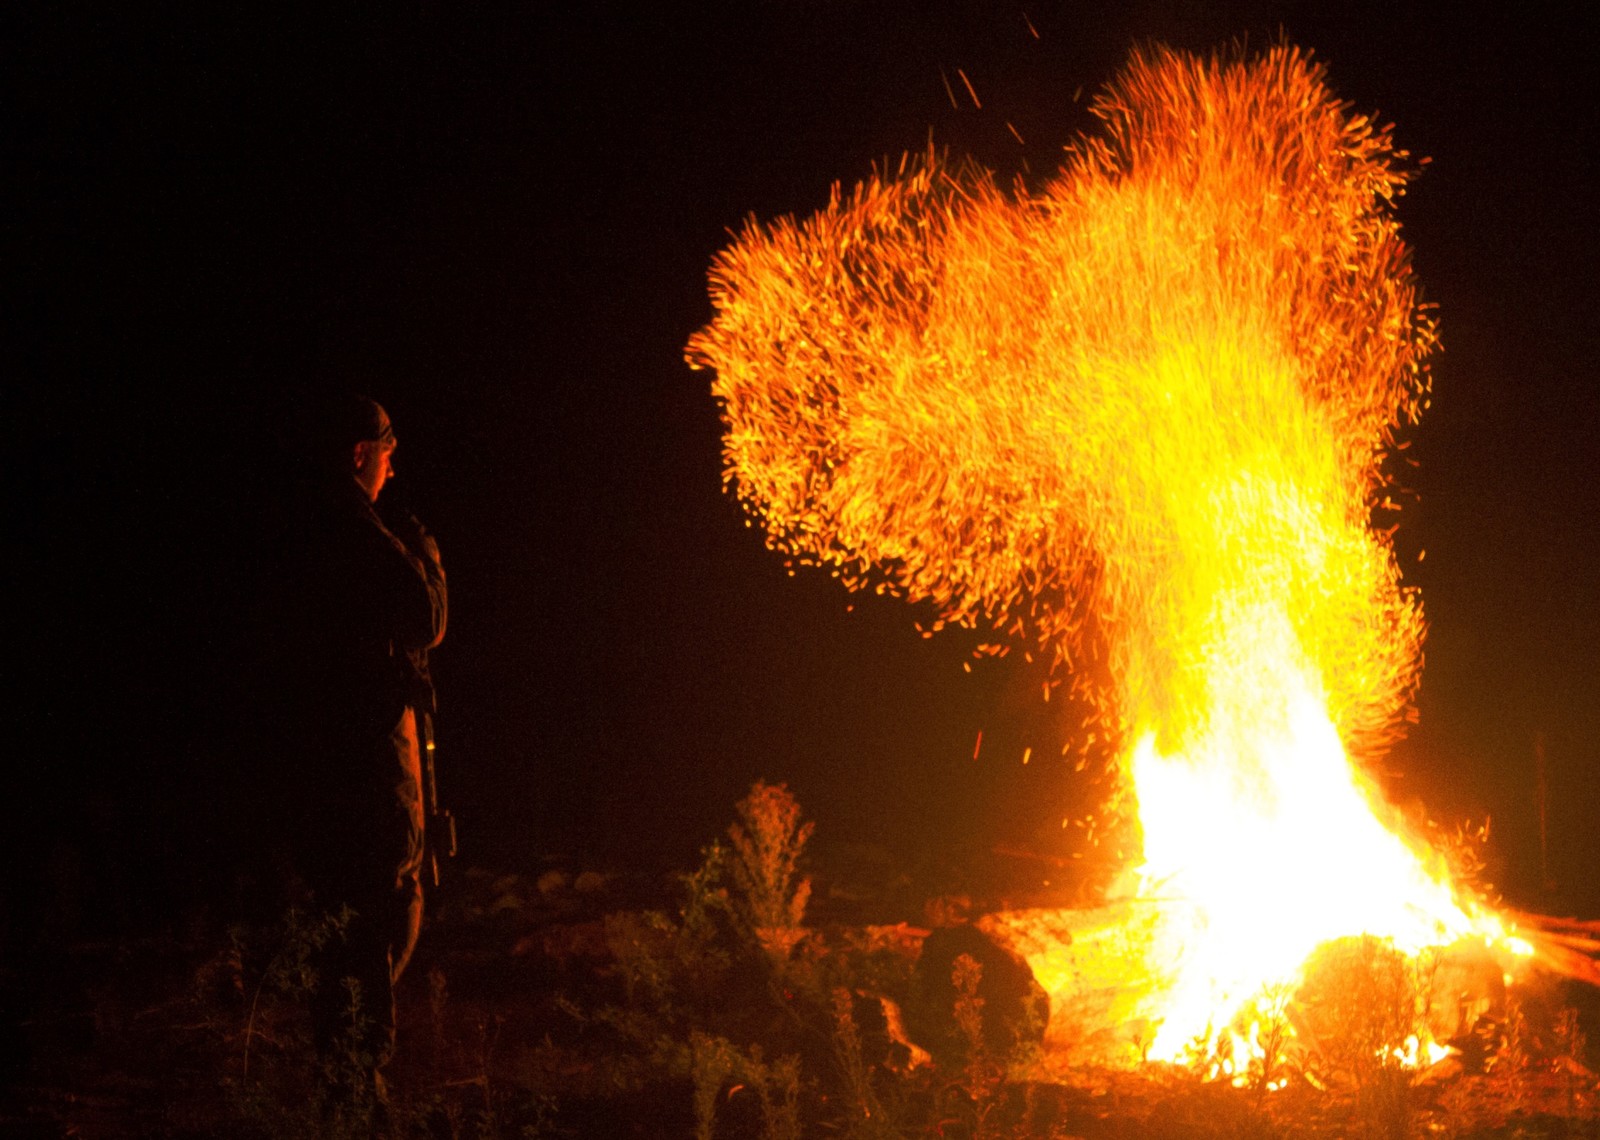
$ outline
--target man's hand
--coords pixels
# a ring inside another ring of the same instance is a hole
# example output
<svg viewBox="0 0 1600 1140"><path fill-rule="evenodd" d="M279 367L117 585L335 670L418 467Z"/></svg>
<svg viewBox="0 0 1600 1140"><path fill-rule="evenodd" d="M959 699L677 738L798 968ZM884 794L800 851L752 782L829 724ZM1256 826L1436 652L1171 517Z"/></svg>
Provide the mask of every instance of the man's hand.
<svg viewBox="0 0 1600 1140"><path fill-rule="evenodd" d="M440 554L436 541L414 514L403 510L395 510L384 521L389 530L415 555L428 561L436 566L440 565Z"/></svg>

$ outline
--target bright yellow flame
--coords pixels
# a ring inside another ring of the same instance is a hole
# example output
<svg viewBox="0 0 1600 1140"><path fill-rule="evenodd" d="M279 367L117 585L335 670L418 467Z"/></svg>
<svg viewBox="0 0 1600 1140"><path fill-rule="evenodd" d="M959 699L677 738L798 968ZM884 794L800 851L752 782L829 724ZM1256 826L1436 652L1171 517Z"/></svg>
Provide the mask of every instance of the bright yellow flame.
<svg viewBox="0 0 1600 1140"><path fill-rule="evenodd" d="M1322 706L1289 677L1281 708L1249 710L1255 722L1251 742L1218 738L1173 759L1159 755L1148 735L1137 747L1133 763L1145 840L1144 889L1164 902L1155 942L1154 960L1165 963L1173 979L1162 1003L1163 1021L1147 1054L1153 1059L1175 1060L1197 1039L1230 1022L1233 1013L1265 986L1293 983L1304 960L1320 943L1355 934L1377 934L1410 954L1475 935L1496 940L1504 932L1493 916L1459 907L1446 881L1428 873L1416 853L1377 820Z"/></svg>
<svg viewBox="0 0 1600 1140"><path fill-rule="evenodd" d="M1172 1055L1193 1035L1223 1026L1264 985L1287 979L1321 941L1371 932L1410 952L1469 934L1500 937L1494 918L1456 903L1446 878L1380 823L1345 750L1375 757L1403 726L1418 674L1423 623L1418 598L1401 586L1388 535L1370 522L1385 501L1382 465L1396 432L1423 408L1434 328L1421 307L1391 207L1407 176L1388 134L1336 101L1304 55L1283 46L1252 60L1139 54L1095 106L1106 136L1081 142L1057 178L1038 193L1001 194L986 174L929 157L863 183L810 218L750 225L711 270L715 319L689 343L690 363L712 368L725 419L727 477L777 550L832 567L853 587L871 584L937 603L945 620L1031 632L1064 663L1105 659L1097 700L1107 726L1133 745L1127 767L1145 837L1144 897L1159 901L1149 959L1128 969L1171 975L1153 1055Z"/></svg>

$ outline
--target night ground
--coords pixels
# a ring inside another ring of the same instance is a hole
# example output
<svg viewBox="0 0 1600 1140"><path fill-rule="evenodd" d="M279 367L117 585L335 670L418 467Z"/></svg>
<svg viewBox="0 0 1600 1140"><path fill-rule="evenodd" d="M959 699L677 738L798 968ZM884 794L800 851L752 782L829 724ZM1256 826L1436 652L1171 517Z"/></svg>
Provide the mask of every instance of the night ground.
<svg viewBox="0 0 1600 1140"><path fill-rule="evenodd" d="M1040 677L1013 659L972 663L972 636L919 637L915 610L891 599L849 596L826 574L789 576L721 488L718 411L682 346L710 316L705 269L745 218L809 212L883 161L933 144L1034 183L1056 170L1064 145L1093 126L1085 105L1140 41L1199 51L1285 37L1324 60L1339 96L1395 126L1399 145L1430 161L1398 209L1421 282L1443 325L1432 407L1414 433L1398 550L1431 622L1415 730L1387 762L1390 794L1441 821L1493 819L1490 879L1522 907L1593 918L1600 909L1600 609L1600 489L1593 333L1596 296L1595 39L1555 7L1469 17L1452 5L838 3L520 6L487 10L418 2L389 11L35 6L8 14L4 51L6 224L12 289L3 416L14 617L6 670L11 783L9 946L51 905L51 852L68 849L83 868L81 929L120 931L184 912L214 851L251 706L246 612L270 575L300 408L316 393L353 386L386 403L402 440L394 488L438 534L452 586L451 632L437 656L442 761L469 865L523 870L551 857L651 872L690 866L755 778L786 782L829 843L861 846L894 866L952 866L1000 846L1054 859L1072 854L1061 818L1094 807L1094 794L1057 755L1076 727L1038 700ZM1536 786L1540 750L1546 772L1544 863Z"/></svg>

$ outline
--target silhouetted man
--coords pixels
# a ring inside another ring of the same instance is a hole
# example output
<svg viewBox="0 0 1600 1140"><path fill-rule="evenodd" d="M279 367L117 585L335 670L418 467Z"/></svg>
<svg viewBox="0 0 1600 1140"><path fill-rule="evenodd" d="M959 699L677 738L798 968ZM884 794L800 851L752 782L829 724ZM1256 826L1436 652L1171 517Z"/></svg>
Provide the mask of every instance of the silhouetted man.
<svg viewBox="0 0 1600 1140"><path fill-rule="evenodd" d="M416 944L422 914L423 814L416 710L432 708L425 653L442 639L446 624L446 584L435 541L413 517L385 524L374 507L392 473L396 439L386 411L372 400L354 396L332 409L323 427L317 495L291 564L295 676L284 678L292 723L300 734L291 764L304 809L293 822L294 861L318 908L331 914L349 908L349 922L319 954L312 1012L317 1045L325 1058L351 1058L381 1096L380 1069L393 1054L395 1027L393 988Z"/></svg>

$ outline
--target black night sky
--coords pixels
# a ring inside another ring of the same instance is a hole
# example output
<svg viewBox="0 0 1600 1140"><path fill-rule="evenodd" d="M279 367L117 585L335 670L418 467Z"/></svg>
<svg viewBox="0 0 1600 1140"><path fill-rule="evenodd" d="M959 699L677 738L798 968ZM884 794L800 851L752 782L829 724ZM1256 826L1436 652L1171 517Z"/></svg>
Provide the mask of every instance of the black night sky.
<svg viewBox="0 0 1600 1140"><path fill-rule="evenodd" d="M66 836L93 849L192 851L163 832L173 819L212 820L240 750L249 604L270 572L297 409L316 391L361 388L389 406L401 440L394 487L438 535L451 581L451 632L436 657L445 776L472 862L514 867L553 853L644 867L688 866L755 777L787 782L829 841L875 845L908 865L1001 844L1067 855L1062 816L1092 808L1095 788L1056 757L1072 725L1038 699L1040 677L1014 659L964 666L975 638L920 638L905 603L848 595L824 574L789 577L720 486L719 420L705 377L682 364L683 342L710 316L705 269L744 218L808 212L880 161L935 143L1011 176L1043 180L1090 121L1085 105L1139 41L1197 50L1286 36L1327 63L1339 96L1397 126L1399 145L1432 161L1401 203L1401 218L1445 337L1398 544L1431 618L1417 729L1390 759L1390 790L1442 819L1493 817L1497 881L1518 903L1560 913L1600 909L1600 478L1600 401L1592 352L1597 308L1595 38L1549 12L1466 16L1450 6L1144 0L1129 4L791 0L733 5L409 4L325 7L315 18L275 5L59 5L14 15L4 50L8 348L3 400L14 638L6 655L11 810L35 852ZM1535 746L1547 756L1550 892L1540 885Z"/></svg>

